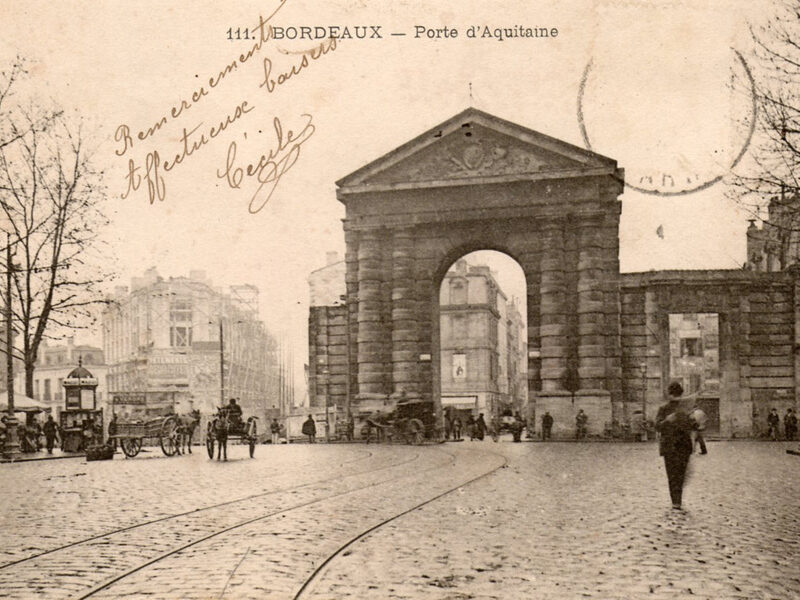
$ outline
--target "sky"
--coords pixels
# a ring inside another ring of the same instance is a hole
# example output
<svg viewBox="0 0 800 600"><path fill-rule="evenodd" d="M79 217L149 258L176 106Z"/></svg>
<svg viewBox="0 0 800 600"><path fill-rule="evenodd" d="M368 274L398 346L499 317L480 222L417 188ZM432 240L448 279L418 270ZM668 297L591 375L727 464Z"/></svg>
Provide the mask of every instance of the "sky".
<svg viewBox="0 0 800 600"><path fill-rule="evenodd" d="M307 350L308 273L324 265L327 250L344 252L343 207L335 198L335 181L470 106L615 159L626 171L626 181L656 194L628 188L621 197L621 270L739 268L744 261L747 215L726 197L724 180L701 191L676 194L723 176L748 139L749 97L730 88L731 75L744 73L734 50L747 51L747 19L769 13L769 2L709 2L698 8L675 2L532 1L334 0L267 0L224 4L208 1L1 1L0 62L4 67L18 54L30 62L30 75L17 90L18 100L59 103L76 120L80 118L95 148L94 161L106 172L107 208L112 223L103 234L121 286L153 265L167 278L201 268L219 285L252 283L261 289L261 318L294 345L300 373ZM285 39L291 32L332 26L366 33L367 39L340 39L334 47L326 39ZM150 197L146 180L129 190L129 173L140 178L157 152L161 187ZM263 20L284 30L284 38L267 40L245 62L237 59L254 46L258 26ZM549 37L499 39L497 29L547 28ZM278 171L260 170L264 185L245 172L271 151L281 166ZM175 157L184 151L184 137L189 152L173 167Z"/></svg>

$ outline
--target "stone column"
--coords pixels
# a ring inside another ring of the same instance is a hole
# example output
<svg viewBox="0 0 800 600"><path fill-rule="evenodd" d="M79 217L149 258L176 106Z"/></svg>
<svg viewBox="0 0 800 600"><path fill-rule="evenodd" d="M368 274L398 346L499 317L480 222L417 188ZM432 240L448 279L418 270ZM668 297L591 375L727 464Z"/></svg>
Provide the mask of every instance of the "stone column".
<svg viewBox="0 0 800 600"><path fill-rule="evenodd" d="M599 390L605 388L606 363L604 298L605 278L602 231L597 222L584 219L579 225L579 245L577 302L578 324L578 371L581 390Z"/></svg>
<svg viewBox="0 0 800 600"><path fill-rule="evenodd" d="M566 287L563 228L563 224L558 221L551 221L543 224L542 231L542 248L540 297L541 379L543 392L559 391L563 389L561 379L567 366L568 350L567 346L565 305Z"/></svg>
<svg viewBox="0 0 800 600"><path fill-rule="evenodd" d="M387 373L385 361L385 344L388 332L382 321L383 305L381 294L382 283L385 276L382 267L382 246L380 233L376 231L364 231L360 237L358 251L358 328L357 339L358 383L360 396L387 395L389 392L386 385Z"/></svg>
<svg viewBox="0 0 800 600"><path fill-rule="evenodd" d="M357 341L358 323L358 236L356 232L348 229L345 223L345 233L346 251L345 255L346 271L345 277L347 312L347 352L348 358L346 400L347 413L349 417L356 404L356 397L358 393L358 382L357 378L358 366L358 345Z"/></svg>
<svg viewBox="0 0 800 600"><path fill-rule="evenodd" d="M404 393L409 397L416 397L420 392L418 368L419 350L417 325L418 321L416 297L414 286L413 270L413 231L409 228L396 229L393 234L391 310L392 330L391 338L392 346L392 368L393 394L398 395Z"/></svg>
<svg viewBox="0 0 800 600"><path fill-rule="evenodd" d="M644 359L646 367L645 389L644 391L646 418L653 421L658 409L664 402L665 397L663 391L668 387L669 343L669 326L667 314L662 315L658 303L657 291L649 287L645 293L646 355ZM667 365L667 369L663 369L664 365Z"/></svg>

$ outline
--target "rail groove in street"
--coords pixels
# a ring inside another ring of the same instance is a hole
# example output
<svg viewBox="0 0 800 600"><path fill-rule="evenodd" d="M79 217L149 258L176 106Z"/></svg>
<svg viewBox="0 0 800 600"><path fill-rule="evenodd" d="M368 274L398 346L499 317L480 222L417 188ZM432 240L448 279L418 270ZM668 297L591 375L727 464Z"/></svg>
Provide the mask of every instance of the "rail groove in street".
<svg viewBox="0 0 800 600"><path fill-rule="evenodd" d="M356 473L334 476L293 487L277 489L223 502L169 515L108 531L78 540L34 554L23 557L0 565L0 571L35 559L44 556L79 546L83 544L150 525L167 521L185 516L192 515L241 502L302 489L340 479L344 477L354 477L404 465L417 459L420 455L416 454L410 459L375 469L370 469ZM350 463L368 459L373 456L373 452L367 452L367 456L347 461L343 461L340 466Z"/></svg>
<svg viewBox="0 0 800 600"><path fill-rule="evenodd" d="M449 457L448 465L437 465L398 477L391 477L375 482L297 504L291 507L263 514L215 531L169 550L160 554L106 580L85 591L73 596L74 600L84 600L93 596L130 576L172 556L217 537L258 522L274 517L287 514L297 510L369 489L411 477L416 477L424 473L455 465L455 455L436 448L436 450L445 454ZM372 473L404 465L420 458L418 453L413 458L390 466L358 474L360 475ZM297 487L307 487L308 484Z"/></svg>
<svg viewBox="0 0 800 600"><path fill-rule="evenodd" d="M311 588L311 586L328 567L332 561L357 542L393 521L434 502L454 492L485 478L508 465L508 458L495 452L490 453L503 458L503 463L467 481L448 489L425 501L385 519L351 538L324 559L320 564L303 583L294 596L292 600L301 600Z"/></svg>

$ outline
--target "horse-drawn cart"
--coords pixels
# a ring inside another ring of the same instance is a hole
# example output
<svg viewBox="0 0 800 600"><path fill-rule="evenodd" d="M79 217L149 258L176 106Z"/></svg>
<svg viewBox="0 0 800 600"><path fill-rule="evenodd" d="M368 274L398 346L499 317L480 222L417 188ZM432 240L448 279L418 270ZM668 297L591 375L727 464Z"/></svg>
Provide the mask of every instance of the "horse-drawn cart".
<svg viewBox="0 0 800 600"><path fill-rule="evenodd" d="M174 414L166 417L149 420L145 422L116 422L116 432L110 438L118 440L122 450L126 457L133 458L139 453L145 440L157 440L165 456L172 456L179 452L179 420Z"/></svg>
<svg viewBox="0 0 800 600"><path fill-rule="evenodd" d="M217 447L218 460L223 454L227 461L227 440L233 438L239 440L241 444L247 444L249 448L249 455L253 459L257 436L257 417L253 416L244 421L240 415L232 415L228 407L221 407L214 418L208 424L206 435L206 445L209 458L213 459L215 443Z"/></svg>
<svg viewBox="0 0 800 600"><path fill-rule="evenodd" d="M437 427L432 402L415 399L399 400L394 411L383 416L378 416L367 418L360 436L368 442L372 439L372 433L375 432L377 441L385 441L389 443L396 441L403 441L408 444L420 445L426 441L435 442L443 441L441 428Z"/></svg>

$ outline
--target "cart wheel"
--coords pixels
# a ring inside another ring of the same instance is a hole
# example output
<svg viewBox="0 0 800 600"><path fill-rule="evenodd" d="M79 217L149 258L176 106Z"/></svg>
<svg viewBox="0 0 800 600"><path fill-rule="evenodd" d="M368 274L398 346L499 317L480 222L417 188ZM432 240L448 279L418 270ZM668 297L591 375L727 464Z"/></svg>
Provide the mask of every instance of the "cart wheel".
<svg viewBox="0 0 800 600"><path fill-rule="evenodd" d="M131 458L135 457L141 449L141 439L135 438L122 438L120 442L121 447L126 457Z"/></svg>
<svg viewBox="0 0 800 600"><path fill-rule="evenodd" d="M177 433L178 427L178 422L176 416L168 416L162 423L160 430L160 444L163 452L167 457L174 456L178 451Z"/></svg>

